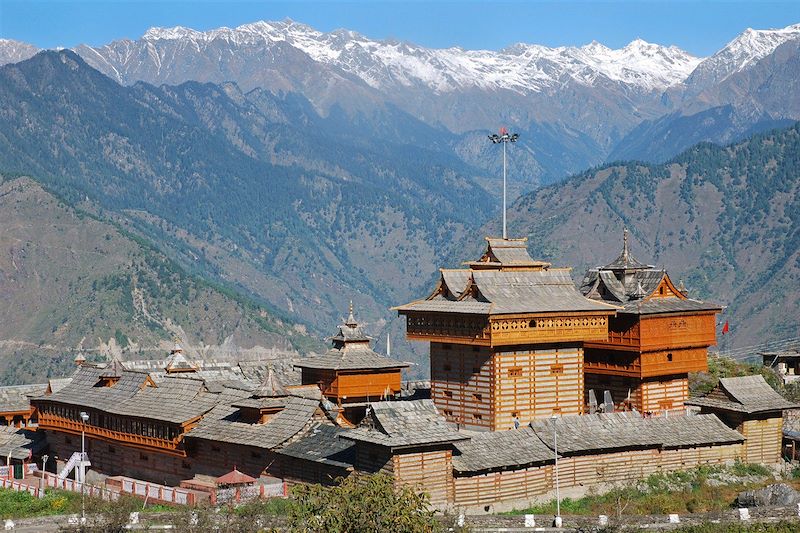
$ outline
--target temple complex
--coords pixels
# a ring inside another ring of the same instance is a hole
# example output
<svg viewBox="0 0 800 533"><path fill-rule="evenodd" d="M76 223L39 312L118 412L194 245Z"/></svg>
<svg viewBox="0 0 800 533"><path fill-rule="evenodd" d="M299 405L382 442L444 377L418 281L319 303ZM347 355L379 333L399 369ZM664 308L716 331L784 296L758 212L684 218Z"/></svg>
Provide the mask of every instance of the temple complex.
<svg viewBox="0 0 800 533"><path fill-rule="evenodd" d="M608 339L608 321L619 309L615 305L586 298L577 291L567 269L553 268L546 262L533 260L527 252L526 239L503 239L487 238L487 250L479 260L466 263L467 268L454 270L442 269L440 281L427 297L396 308L400 314L406 316L408 339L430 341L431 398L447 419L461 427L488 430L509 430L536 419L559 415L581 414L585 411L583 343Z"/></svg>
<svg viewBox="0 0 800 533"><path fill-rule="evenodd" d="M689 298L684 288L675 286L665 271L637 261L629 252L628 233L625 229L621 254L610 264L587 271L579 290L588 298L621 307L609 321L607 338L587 340L585 344L585 376L588 404L602 405L605 391L609 392L615 408L634 408L641 412L651 413L682 409L688 396L688 373L707 370L708 347L716 343L715 315L722 310L719 305Z"/></svg>
<svg viewBox="0 0 800 533"><path fill-rule="evenodd" d="M430 342L431 397L408 393L401 380L405 363L377 354L351 309L324 354L235 363L193 361L177 342L165 360L92 363L80 359L72 376L32 386L0 388L0 412L7 425L0 433L0 449L22 476L47 456L45 482L65 489L71 471L88 467L108 487L143 487L137 494L157 498L172 494L171 504L250 495L285 494L287 483L332 483L354 472L389 474L395 482L426 491L435 507L490 512L525 507L552 496L557 486L578 488L641 479L654 473L741 461L771 464L780 461L784 411L798 406L781 398L759 375L724 379L705 397L688 399L687 372L706 369L706 349L715 342L714 320L720 306L691 299L664 272L631 257L626 234L621 255L611 264L588 271L579 291L567 270L530 258L525 239L488 239L485 254L461 269L442 269L439 281L429 296L396 308L406 318L408 338Z"/></svg>

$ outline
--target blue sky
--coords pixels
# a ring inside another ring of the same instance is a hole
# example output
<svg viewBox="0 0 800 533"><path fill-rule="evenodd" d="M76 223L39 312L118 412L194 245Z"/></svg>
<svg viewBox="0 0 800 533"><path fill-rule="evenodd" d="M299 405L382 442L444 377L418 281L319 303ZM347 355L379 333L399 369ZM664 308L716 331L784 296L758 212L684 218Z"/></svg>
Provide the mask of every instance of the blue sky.
<svg viewBox="0 0 800 533"><path fill-rule="evenodd" d="M782 27L800 22L800 0L779 2L759 1L613 1L579 2L575 1L415 2L342 2L326 1L261 2L175 1L168 2L111 0L82 2L23 0L0 0L0 36L32 43L41 47L72 46L81 43L97 45L121 38L138 38L148 27L181 25L203 30L223 26L234 26L258 20L279 20L287 17L325 31L341 28L354 30L373 38L394 38L433 47L461 46L465 48L499 49L517 42L537 43L551 46L584 44L594 39L612 47L619 47L638 37L661 44L675 44L696 55L710 55L747 27L760 28Z"/></svg>

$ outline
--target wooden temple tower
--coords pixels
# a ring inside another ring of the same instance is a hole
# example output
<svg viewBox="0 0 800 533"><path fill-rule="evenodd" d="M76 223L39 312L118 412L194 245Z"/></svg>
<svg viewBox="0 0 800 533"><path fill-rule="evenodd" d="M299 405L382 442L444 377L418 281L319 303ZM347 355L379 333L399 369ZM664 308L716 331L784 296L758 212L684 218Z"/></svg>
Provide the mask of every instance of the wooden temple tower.
<svg viewBox="0 0 800 533"><path fill-rule="evenodd" d="M357 424L365 416L367 404L374 401L392 398L401 391L401 377L402 369L408 367L407 363L385 357L373 351L370 347L370 337L364 334L354 316L351 303L348 317L331 339L333 347L325 353L302 358L294 362L294 366L301 369L301 379L303 385L315 384L319 386L324 397L340 408L341 414L338 421L343 424Z"/></svg>
<svg viewBox="0 0 800 533"><path fill-rule="evenodd" d="M722 308L718 305L689 298L685 289L675 286L665 271L639 262L629 253L628 234L625 229L622 254L610 264L587 271L580 290L587 298L621 306L616 316L610 319L607 339L586 341L584 368L588 403L603 403L604 391L609 391L617 408L634 408L645 413L652 413L682 409L688 396L688 372L707 371L707 349L716 343L716 315ZM588 392L594 390L594 399Z"/></svg>
<svg viewBox="0 0 800 533"><path fill-rule="evenodd" d="M535 419L560 414L580 414L584 412L583 343L608 340L608 318L618 309L613 305L585 298L576 289L567 269L552 268L549 263L533 260L527 252L526 239L507 239L487 238L488 248L478 261L467 263L464 269L441 269L441 279L431 294L425 298L396 308L407 320L407 338L430 342L431 394L437 409L450 421L470 429L507 430Z"/></svg>

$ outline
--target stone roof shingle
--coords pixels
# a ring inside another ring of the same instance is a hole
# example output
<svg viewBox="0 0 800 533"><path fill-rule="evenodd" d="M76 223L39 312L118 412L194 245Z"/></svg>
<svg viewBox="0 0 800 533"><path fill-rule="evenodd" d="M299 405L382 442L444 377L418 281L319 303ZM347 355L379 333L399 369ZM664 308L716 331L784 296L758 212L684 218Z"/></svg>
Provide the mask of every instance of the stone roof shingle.
<svg viewBox="0 0 800 533"><path fill-rule="evenodd" d="M740 377L721 378L719 384L708 394L702 397L688 399L685 404L750 414L760 412L779 411L785 409L791 409L800 407L800 405L788 401L775 391L764 379L760 374Z"/></svg>
<svg viewBox="0 0 800 533"><path fill-rule="evenodd" d="M341 438L372 443L390 447L402 447L448 443L468 439L468 436L458 433L437 411L432 400L415 400L413 401L389 401L372 403L367 410L367 415L357 428L342 434Z"/></svg>

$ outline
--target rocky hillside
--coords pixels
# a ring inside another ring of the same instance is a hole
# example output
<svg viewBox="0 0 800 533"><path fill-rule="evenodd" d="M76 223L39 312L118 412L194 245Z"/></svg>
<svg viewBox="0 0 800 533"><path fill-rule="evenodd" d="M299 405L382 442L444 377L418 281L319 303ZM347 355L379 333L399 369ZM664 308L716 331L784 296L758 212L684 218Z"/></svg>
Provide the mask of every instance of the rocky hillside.
<svg viewBox="0 0 800 533"><path fill-rule="evenodd" d="M317 349L322 343L304 333L304 328L280 318L250 300L191 276L144 240L132 236L124 228L96 218L87 212L70 207L29 178L0 178L0 295L4 304L0 308L0 383L17 383L61 375L69 369L77 352L91 359L120 355L123 359L164 357L175 338L181 341L194 358L240 357L245 358L287 357L285 353Z"/></svg>
<svg viewBox="0 0 800 533"><path fill-rule="evenodd" d="M774 339L797 337L800 326L800 179L800 124L790 128L756 135L743 142L725 147L702 143L663 165L629 163L600 167L525 196L512 206L511 232L529 236L532 255L574 267L573 275L577 280L587 267L607 263L619 253L623 227L631 230L632 252L641 261L665 267L676 282L681 278L694 295L727 305L721 320L730 322L730 335L721 338L721 348L751 345Z"/></svg>

